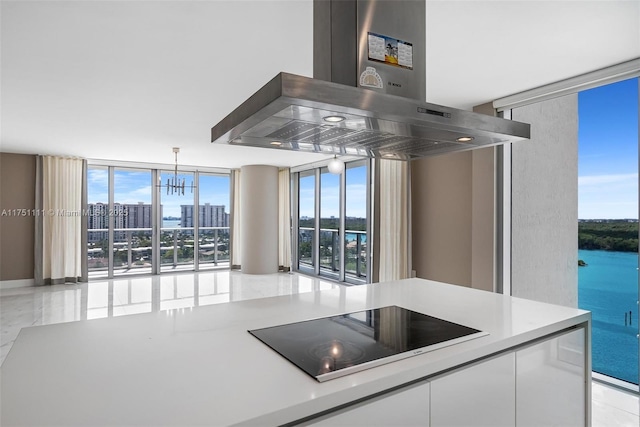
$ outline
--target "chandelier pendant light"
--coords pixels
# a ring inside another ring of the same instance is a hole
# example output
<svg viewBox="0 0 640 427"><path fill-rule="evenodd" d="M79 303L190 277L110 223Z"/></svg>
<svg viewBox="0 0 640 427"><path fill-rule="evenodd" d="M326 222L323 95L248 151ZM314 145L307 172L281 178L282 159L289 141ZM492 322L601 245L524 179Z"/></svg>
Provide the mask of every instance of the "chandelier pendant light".
<svg viewBox="0 0 640 427"><path fill-rule="evenodd" d="M334 158L330 160L327 166L328 169L330 173L335 174L341 174L346 166L342 160L338 159L336 155L334 155Z"/></svg>
<svg viewBox="0 0 640 427"><path fill-rule="evenodd" d="M177 158L180 148L178 147L173 147L173 151L175 156L175 160L174 177L168 178L166 184L161 184L157 187L166 187L167 195L185 195L185 188L189 188L191 193L193 193L193 191L196 187L192 182L187 186L184 177L181 181L178 176L178 162Z"/></svg>

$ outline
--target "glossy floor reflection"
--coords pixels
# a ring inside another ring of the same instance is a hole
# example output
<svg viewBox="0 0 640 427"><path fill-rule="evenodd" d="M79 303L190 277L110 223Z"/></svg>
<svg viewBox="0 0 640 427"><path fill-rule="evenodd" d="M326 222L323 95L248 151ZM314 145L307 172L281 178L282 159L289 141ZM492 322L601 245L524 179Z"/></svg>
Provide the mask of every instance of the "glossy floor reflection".
<svg viewBox="0 0 640 427"><path fill-rule="evenodd" d="M21 328L31 326L119 316L187 308L250 299L293 294L333 288L341 286L335 283L294 273L283 273L264 275L249 275L227 270L218 270L209 272L168 274L152 276L121 277L110 280L94 280L83 284L20 288L0 290L0 323L1 327L0 348L0 363L4 361Z"/></svg>
<svg viewBox="0 0 640 427"><path fill-rule="evenodd" d="M640 426L640 401L638 395L613 388L598 382L592 382L592 427L607 427L611 426L622 427L635 427Z"/></svg>

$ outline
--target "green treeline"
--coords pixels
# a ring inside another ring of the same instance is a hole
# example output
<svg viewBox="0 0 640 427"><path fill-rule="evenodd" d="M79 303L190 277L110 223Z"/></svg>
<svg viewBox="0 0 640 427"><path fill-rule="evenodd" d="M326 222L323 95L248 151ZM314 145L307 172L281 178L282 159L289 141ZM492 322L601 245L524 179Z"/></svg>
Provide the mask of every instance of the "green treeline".
<svg viewBox="0 0 640 427"><path fill-rule="evenodd" d="M579 233L579 249L600 250L627 252L638 252L638 222L632 222L625 220L600 220L598 221L580 221L578 225Z"/></svg>
<svg viewBox="0 0 640 427"><path fill-rule="evenodd" d="M351 231L366 231L366 218L347 217L345 221L346 223L346 230ZM339 229L339 218L321 218L320 223L320 229ZM299 219L299 227L306 227L311 228L315 227L315 219Z"/></svg>

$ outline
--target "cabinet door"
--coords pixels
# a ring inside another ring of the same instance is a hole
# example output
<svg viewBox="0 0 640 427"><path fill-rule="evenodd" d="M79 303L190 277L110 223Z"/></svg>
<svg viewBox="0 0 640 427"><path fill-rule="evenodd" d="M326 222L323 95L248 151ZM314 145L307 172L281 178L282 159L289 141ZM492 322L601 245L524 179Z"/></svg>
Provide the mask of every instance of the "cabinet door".
<svg viewBox="0 0 640 427"><path fill-rule="evenodd" d="M429 382L423 382L388 393L316 419L312 420L304 425L325 426L429 426Z"/></svg>
<svg viewBox="0 0 640 427"><path fill-rule="evenodd" d="M589 385L585 370L585 329L580 329L517 351L516 408L518 426L584 426L586 422L586 389Z"/></svg>
<svg viewBox="0 0 640 427"><path fill-rule="evenodd" d="M431 381L431 426L513 426L515 421L515 353L507 353L437 378Z"/></svg>

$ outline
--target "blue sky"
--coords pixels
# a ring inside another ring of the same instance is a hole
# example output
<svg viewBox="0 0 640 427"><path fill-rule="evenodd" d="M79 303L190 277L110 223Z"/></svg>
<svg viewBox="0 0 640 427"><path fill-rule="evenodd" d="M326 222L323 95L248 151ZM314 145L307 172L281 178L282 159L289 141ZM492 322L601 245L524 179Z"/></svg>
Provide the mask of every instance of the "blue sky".
<svg viewBox="0 0 640 427"><path fill-rule="evenodd" d="M366 218L366 167L346 168L346 216ZM333 216L339 218L339 176L325 173L321 175L321 217L326 218ZM300 217L314 217L314 177L301 178L299 193L300 203Z"/></svg>
<svg viewBox="0 0 640 427"><path fill-rule="evenodd" d="M578 94L578 176L579 197L578 206L578 219L605 219L638 218L638 79L636 78L583 91Z"/></svg>
<svg viewBox="0 0 640 427"><path fill-rule="evenodd" d="M620 82L584 91L578 94L579 138L579 219L609 219L638 218L638 78Z"/></svg>

